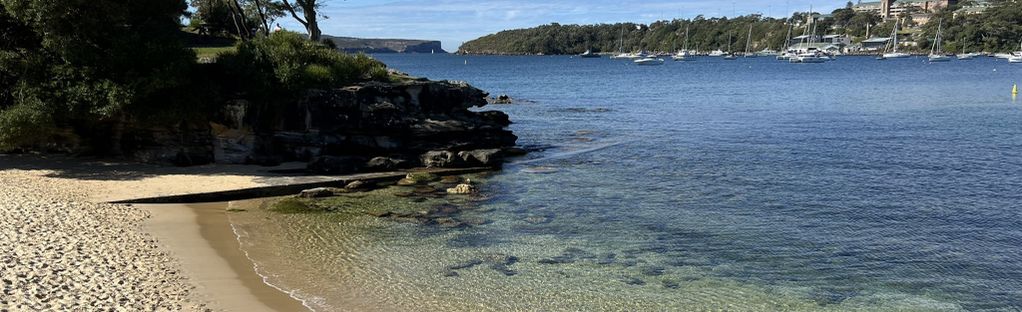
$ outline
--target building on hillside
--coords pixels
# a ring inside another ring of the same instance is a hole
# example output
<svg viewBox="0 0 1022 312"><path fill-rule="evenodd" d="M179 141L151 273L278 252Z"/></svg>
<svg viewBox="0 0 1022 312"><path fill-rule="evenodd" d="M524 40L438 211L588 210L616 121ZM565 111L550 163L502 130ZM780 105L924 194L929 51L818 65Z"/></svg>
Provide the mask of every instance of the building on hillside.
<svg viewBox="0 0 1022 312"><path fill-rule="evenodd" d="M823 36L821 42L828 43L841 46L846 46L851 45L851 38L847 35L827 35Z"/></svg>
<svg viewBox="0 0 1022 312"><path fill-rule="evenodd" d="M993 6L990 2L986 0L975 0L959 9L954 12L954 17L958 17L962 15L976 15L984 13L988 9Z"/></svg>
<svg viewBox="0 0 1022 312"><path fill-rule="evenodd" d="M865 40L858 44L855 48L857 52L876 52L881 51L891 42L893 38L889 37L874 37Z"/></svg>
<svg viewBox="0 0 1022 312"><path fill-rule="evenodd" d="M885 19L895 18L904 14L909 14L913 15L913 20L917 20L928 19L929 14L948 6L957 4L958 0L880 0L878 1L860 2L851 8L857 12L869 12L874 13ZM918 18L914 15L928 15L924 19L923 17Z"/></svg>

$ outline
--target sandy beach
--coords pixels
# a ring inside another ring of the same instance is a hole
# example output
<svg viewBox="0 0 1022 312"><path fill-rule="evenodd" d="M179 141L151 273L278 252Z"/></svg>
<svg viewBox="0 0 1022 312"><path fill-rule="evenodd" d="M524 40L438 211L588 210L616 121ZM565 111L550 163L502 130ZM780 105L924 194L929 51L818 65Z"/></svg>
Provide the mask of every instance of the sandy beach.
<svg viewBox="0 0 1022 312"><path fill-rule="evenodd" d="M0 249L5 251L0 257L0 279L3 289L0 304L2 310L179 310L203 311L238 310L272 310L302 308L298 302L285 302L262 299L268 296L287 298L286 294L269 292L251 281L254 271L245 276L243 263L238 261L237 245L223 244L229 234L209 232L218 227L229 232L225 219L218 221L214 212L207 210L182 210L156 214L160 219L151 219L154 214L137 206L105 204L114 200L215 191L292 183L296 178L268 173L266 168L246 166L207 166L180 168L83 160L59 157L0 155L0 228ZM197 269L197 264L212 263L211 268L229 268L214 276ZM168 235L153 235L160 223L179 225ZM186 243L205 240L212 236L221 237L218 241L192 247ZM196 211L203 211L202 219L221 223L215 226L201 225ZM328 178L324 177L302 177L303 181Z"/></svg>

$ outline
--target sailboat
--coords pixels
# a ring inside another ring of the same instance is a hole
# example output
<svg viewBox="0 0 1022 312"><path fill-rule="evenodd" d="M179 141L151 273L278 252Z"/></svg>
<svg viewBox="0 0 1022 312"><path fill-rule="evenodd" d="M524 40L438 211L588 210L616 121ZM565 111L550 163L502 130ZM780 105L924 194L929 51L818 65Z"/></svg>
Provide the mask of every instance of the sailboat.
<svg viewBox="0 0 1022 312"><path fill-rule="evenodd" d="M797 54L790 57L789 59L789 63L823 63L831 59L830 58L814 47L815 41L817 24L813 22L811 26L812 31L810 33L810 28L808 24L804 32L804 37L808 35L808 44L803 47L804 39L800 42L800 46ZM810 8L810 16L812 16L812 8Z"/></svg>
<svg viewBox="0 0 1022 312"><path fill-rule="evenodd" d="M887 53L882 54L880 58L877 58L882 60L886 59L899 58L907 58L911 56L910 54L898 52L898 31L900 24L900 20L897 20L894 28L892 32L892 36L893 40L891 45L892 51Z"/></svg>
<svg viewBox="0 0 1022 312"><path fill-rule="evenodd" d="M938 26L938 30L935 36L931 49L929 56L929 62L946 62L952 59L946 55L942 53L942 20L940 20Z"/></svg>
<svg viewBox="0 0 1022 312"><path fill-rule="evenodd" d="M725 60L736 60L737 56L732 52L731 51L731 41L732 37L730 32L729 31L728 40L728 45L727 52L725 52L721 57Z"/></svg>
<svg viewBox="0 0 1022 312"><path fill-rule="evenodd" d="M616 55L611 56L612 59L626 59L631 58L631 54L625 53L623 49L624 39L624 27L622 27L621 32L620 30L618 54Z"/></svg>
<svg viewBox="0 0 1022 312"><path fill-rule="evenodd" d="M977 55L978 57L979 53L967 53L968 47L968 42L966 42L966 44L963 49L964 53L957 56L958 60L973 60Z"/></svg>
<svg viewBox="0 0 1022 312"><path fill-rule="evenodd" d="M790 48L790 44L791 46L790 40L793 28L793 24L789 19L789 28L785 40L784 46L783 48L784 52L780 53L776 58L778 60L789 60L793 56L794 52Z"/></svg>
<svg viewBox="0 0 1022 312"><path fill-rule="evenodd" d="M759 56L751 52L751 40L753 28L753 25L749 25L749 32L748 34L746 48L745 47L744 57L749 58L755 58Z"/></svg>
<svg viewBox="0 0 1022 312"><path fill-rule="evenodd" d="M676 54L672 57L674 61L690 61L694 60L689 51L689 27L687 24L685 35L685 42L684 49L676 52Z"/></svg>

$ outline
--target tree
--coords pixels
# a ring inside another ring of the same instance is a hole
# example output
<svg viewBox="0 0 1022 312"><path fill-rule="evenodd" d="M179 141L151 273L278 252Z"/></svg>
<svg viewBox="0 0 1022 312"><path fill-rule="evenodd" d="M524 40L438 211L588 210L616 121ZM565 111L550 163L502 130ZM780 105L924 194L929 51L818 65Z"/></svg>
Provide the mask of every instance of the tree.
<svg viewBox="0 0 1022 312"><path fill-rule="evenodd" d="M327 0L294 0L294 4L293 6L289 0L283 0L283 5L292 16L296 20L306 28L310 40L318 42L321 40L322 33L318 24L318 20L319 16L318 11Z"/></svg>
<svg viewBox="0 0 1022 312"><path fill-rule="evenodd" d="M270 25L278 18L284 15L283 3L278 0L191 0L190 4L195 10L191 17L191 28L200 32L209 32L214 34L234 36L246 40L260 32L264 35L268 35L271 29Z"/></svg>
<svg viewBox="0 0 1022 312"><path fill-rule="evenodd" d="M0 27L5 27L3 37L13 37L0 45L0 123L0 148L9 148L40 143L29 139L47 135L45 130L57 128L76 129L79 136L89 139L113 154L121 153L121 136L125 123L134 120L164 116L164 112L177 109L187 109L191 99L182 93L195 60L194 52L184 47L179 34L179 21L186 7L183 0L122 1L118 0L0 0Z"/></svg>

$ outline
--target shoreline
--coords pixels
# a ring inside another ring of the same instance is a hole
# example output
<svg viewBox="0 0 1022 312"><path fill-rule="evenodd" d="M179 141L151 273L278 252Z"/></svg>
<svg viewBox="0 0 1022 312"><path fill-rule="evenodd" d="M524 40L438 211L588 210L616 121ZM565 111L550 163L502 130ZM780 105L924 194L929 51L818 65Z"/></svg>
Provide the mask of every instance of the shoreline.
<svg viewBox="0 0 1022 312"><path fill-rule="evenodd" d="M265 278L257 272L252 261L240 248L237 236L229 221L226 208L229 203L205 203L201 204L152 204L135 206L149 212L151 217L144 224L146 231L153 234L167 250L179 258L180 267L190 277L190 281L203 296L219 308L228 311L312 311L305 303L283 291L265 282Z"/></svg>

